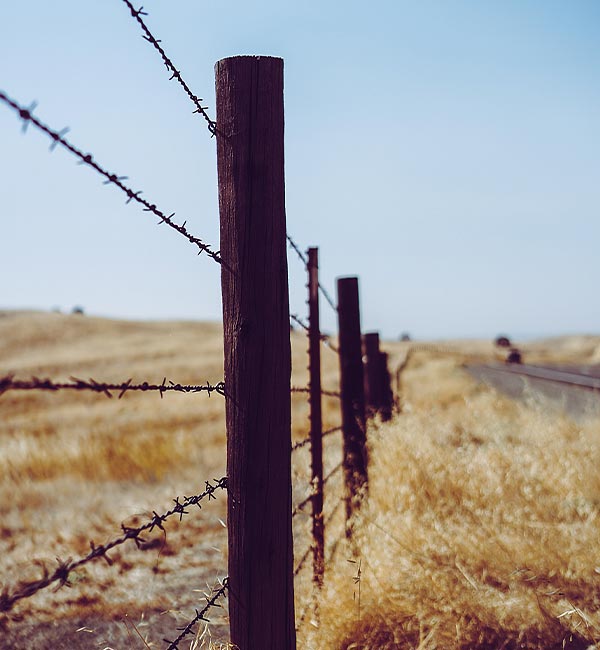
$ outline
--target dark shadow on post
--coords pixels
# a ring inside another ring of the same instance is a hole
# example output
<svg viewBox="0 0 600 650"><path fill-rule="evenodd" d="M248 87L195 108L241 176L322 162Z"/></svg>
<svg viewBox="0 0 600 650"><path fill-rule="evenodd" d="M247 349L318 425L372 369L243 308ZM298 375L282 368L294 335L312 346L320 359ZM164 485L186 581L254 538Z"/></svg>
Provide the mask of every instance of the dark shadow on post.
<svg viewBox="0 0 600 650"><path fill-rule="evenodd" d="M344 470L346 490L345 500L346 508L346 535L351 538L353 513L358 507L367 490L367 458L365 405L358 282L356 277L337 279L340 372L342 421L344 445Z"/></svg>
<svg viewBox="0 0 600 650"><path fill-rule="evenodd" d="M283 61L277 58L244 56L225 59L216 63L217 147L221 235L222 280L227 437L230 641L240 650L295 650L292 529L291 522L291 419L290 386L291 367L284 189L284 168Z"/></svg>

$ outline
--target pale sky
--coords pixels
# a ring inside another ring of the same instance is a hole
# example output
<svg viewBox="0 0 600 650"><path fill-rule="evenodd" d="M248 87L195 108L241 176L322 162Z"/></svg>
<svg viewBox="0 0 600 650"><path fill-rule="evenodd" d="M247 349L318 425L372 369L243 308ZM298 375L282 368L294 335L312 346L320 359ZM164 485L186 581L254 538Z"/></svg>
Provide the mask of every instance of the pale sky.
<svg viewBox="0 0 600 650"><path fill-rule="evenodd" d="M417 339L470 336L600 333L600 3L596 0L437 0L342 2L312 1L145 0L146 21L188 83L214 114L214 62L229 55L254 54L281 56L285 62L287 232L303 247L319 245L322 283L334 294L336 276L360 276L363 328L393 339L406 330ZM36 116L54 128L71 127L68 138L110 170L130 177L128 183L167 213L175 212L192 233L219 247L215 142L180 87L172 80L121 0L31 0L0 3L0 89L23 105L37 100ZM221 319L219 266L135 205L125 206L123 195L64 151L48 152L49 140L30 126L23 136L17 115L0 104L0 159L2 223L0 254L4 268L0 308L70 309L81 304L89 314L130 318ZM289 255L291 312L305 315L305 278L292 250ZM335 314L322 302L323 328L335 330Z"/></svg>

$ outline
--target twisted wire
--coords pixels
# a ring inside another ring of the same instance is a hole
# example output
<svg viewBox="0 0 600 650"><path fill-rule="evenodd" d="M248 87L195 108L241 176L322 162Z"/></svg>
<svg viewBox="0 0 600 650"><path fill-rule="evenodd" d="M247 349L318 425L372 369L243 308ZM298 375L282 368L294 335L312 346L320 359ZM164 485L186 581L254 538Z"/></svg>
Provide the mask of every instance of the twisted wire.
<svg viewBox="0 0 600 650"><path fill-rule="evenodd" d="M141 17L142 16L148 16L147 12L143 11L143 6L136 10L133 5L129 0L123 0L129 9L133 18L137 21L144 33L143 38L151 44L159 53L165 66L171 73L170 80L176 79L188 96L196 108L193 112L201 115L207 123L208 128L213 137L217 132L216 123L210 118L206 111L207 107L202 106L202 99L193 93L182 77L179 70L175 66L166 53L160 44L162 42L155 38Z"/></svg>
<svg viewBox="0 0 600 650"><path fill-rule="evenodd" d="M302 440L295 443L292 447L291 451L293 452L307 445L311 441L311 437L309 436ZM338 426L331 428L322 432L321 439L334 433L342 430L342 426Z"/></svg>
<svg viewBox="0 0 600 650"><path fill-rule="evenodd" d="M113 563L107 553L114 548L125 543L129 540L133 540L138 548L142 547L145 541L140 535L145 531L151 532L156 528L164 530L163 525L165 520L178 513L180 521L189 512L185 509L195 505L202 509L200 503L204 498L215 499L214 493L219 489L227 489L227 478L223 477L212 483L205 481L205 490L200 494L190 497L177 498L173 500L175 504L171 509L162 514L154 511L151 520L139 527L131 527L121 524L122 535L107 544L96 546L94 542L90 541L91 551L84 557L76 561L69 560L63 561L57 558L58 567L50 574L45 566L43 570L44 575L40 580L21 583L11 593L6 586L0 595L0 612L6 612L12 609L16 602L22 599L30 597L39 591L58 581L58 588L69 584L69 576L72 571L100 557L104 558L108 564Z"/></svg>
<svg viewBox="0 0 600 650"><path fill-rule="evenodd" d="M292 518L299 514L306 506L311 500L315 493L314 489L317 486L314 486L310 494L295 507L292 513ZM341 462L333 468L327 475L323 480L323 488L329 480L343 467L343 462Z"/></svg>
<svg viewBox="0 0 600 650"><path fill-rule="evenodd" d="M192 620L183 628L178 628L181 632L175 640L171 641L167 639L162 639L169 644L166 650L176 650L179 644L187 635L192 633L196 624L201 621L210 622L205 616L211 608L218 606L218 607L222 607L221 605L217 605L217 602L221 596L223 596L228 589L229 585L228 578L225 578L222 583L219 589L213 589L213 594L211 597L205 596L207 603L205 607L200 611L196 609L196 614Z"/></svg>
<svg viewBox="0 0 600 650"><path fill-rule="evenodd" d="M164 223L181 234L191 243L199 248L198 254L205 253L215 261L221 263L220 253L212 250L209 244L204 243L201 239L192 235L186 228L186 220L181 225L172 220L176 213L167 214L159 209L156 205L141 197L142 191L134 191L122 182L129 177L109 172L99 165L90 153L85 153L66 140L64 136L68 132L68 128L57 132L42 122L32 114L33 108L25 108L7 96L4 92L0 91L0 100L14 110L24 122L25 126L30 123L51 138L53 142L50 147L51 152L59 144L79 159L79 163L89 166L106 179L103 184L113 184L128 196L127 204L133 200L143 206L144 211L152 213L160 218L159 225Z"/></svg>
<svg viewBox="0 0 600 650"><path fill-rule="evenodd" d="M341 399L341 393L339 392L327 390L321 390L321 394L328 397L332 397L336 398ZM291 393L310 393L310 387L301 387L291 386Z"/></svg>
<svg viewBox="0 0 600 650"><path fill-rule="evenodd" d="M209 395L214 392L225 396L225 386L223 381L213 385L208 382L204 385L184 385L163 379L162 384L154 384L145 382L138 384L132 384L132 379L119 383L99 382L91 378L87 381L72 377L69 382L55 382L50 379L42 379L34 377L28 380L14 380L12 374L0 378L0 395L10 390L44 390L48 391L71 390L87 390L104 394L112 399L112 391L119 391L118 398L121 399L126 392L133 391L158 391L162 400L163 393L171 391L187 393L194 393L205 392Z"/></svg>
<svg viewBox="0 0 600 650"><path fill-rule="evenodd" d="M330 338L327 334L319 333L319 337L321 342L328 348L339 355L339 349L335 345L330 342ZM299 318L297 314L290 314L290 319L308 333L310 333L310 328L303 320Z"/></svg>

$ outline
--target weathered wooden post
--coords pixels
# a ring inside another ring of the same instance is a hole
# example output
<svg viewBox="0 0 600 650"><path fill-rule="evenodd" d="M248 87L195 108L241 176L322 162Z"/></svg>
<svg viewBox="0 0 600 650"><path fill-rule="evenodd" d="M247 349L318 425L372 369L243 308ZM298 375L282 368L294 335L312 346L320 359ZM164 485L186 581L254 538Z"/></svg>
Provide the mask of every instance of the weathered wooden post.
<svg viewBox="0 0 600 650"><path fill-rule="evenodd" d="M324 533L323 510L324 495L323 486L322 431L321 358L320 359L321 339L319 316L318 248L308 248L309 328L309 363L310 385L310 425L312 484L313 488L312 501L313 533L313 580L320 588L323 584L324 566Z"/></svg>
<svg viewBox="0 0 600 650"><path fill-rule="evenodd" d="M222 59L216 65L217 143L221 245L227 440L230 642L240 650L290 650L295 648L292 527L291 522L291 420L290 387L291 366L284 188L283 62L280 58L245 56Z"/></svg>
<svg viewBox="0 0 600 650"><path fill-rule="evenodd" d="M343 461L346 490L346 536L352 537L352 516L367 488L367 460L365 408L359 299L358 278L354 277L337 279L339 345L341 398L344 457Z"/></svg>

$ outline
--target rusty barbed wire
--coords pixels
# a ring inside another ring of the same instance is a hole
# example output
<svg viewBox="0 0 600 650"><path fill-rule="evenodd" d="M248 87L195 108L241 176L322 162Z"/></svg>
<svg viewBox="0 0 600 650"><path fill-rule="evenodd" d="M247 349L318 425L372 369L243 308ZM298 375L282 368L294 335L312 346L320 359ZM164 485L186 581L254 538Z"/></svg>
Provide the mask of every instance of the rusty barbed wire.
<svg viewBox="0 0 600 650"><path fill-rule="evenodd" d="M333 397L341 399L341 393L339 392L327 390L321 390L321 394L328 397ZM310 393L310 387L301 387L291 386L291 392L302 393Z"/></svg>
<svg viewBox="0 0 600 650"><path fill-rule="evenodd" d="M335 353L339 354L339 349L335 345L331 343L329 335L320 332L319 337L321 341L324 345ZM290 319L298 325L304 330L308 333L311 332L309 326L301 319L295 314L290 314Z"/></svg>
<svg viewBox="0 0 600 650"><path fill-rule="evenodd" d="M118 398L121 399L126 392L133 391L158 391L162 400L163 393L173 391L187 393L193 393L206 392L209 396L214 392L225 396L225 385L222 381L212 386L208 381L205 385L185 385L169 381L164 378L161 384L145 382L133 384L132 379L119 383L99 382L93 379L86 380L70 377L70 382L55 382L50 379L41 379L35 376L28 380L15 380L12 375L0 378L0 396L10 390L44 390L48 391L71 390L87 390L103 394L110 398L114 395L110 391L119 391Z"/></svg>
<svg viewBox="0 0 600 650"><path fill-rule="evenodd" d="M311 492L306 498L296 505L292 512L292 518L299 514L306 506L311 500L315 493L315 486L313 486L313 490ZM329 480L343 467L343 460L331 470L326 476L323 480L323 488Z"/></svg>
<svg viewBox="0 0 600 650"><path fill-rule="evenodd" d="M192 633L193 629L198 622L202 621L209 622L209 619L205 618L205 616L210 609L214 607L222 607L222 605L216 603L222 595L223 596L228 589L229 585L228 578L225 578L222 583L220 588L218 589L213 588L213 594L210 598L207 594L205 597L207 604L201 611L196 610L196 615L184 628L178 628L181 632L175 640L171 641L167 639L162 639L169 644L166 650L176 650L180 641L188 635Z"/></svg>
<svg viewBox="0 0 600 650"><path fill-rule="evenodd" d="M293 452L307 445L311 441L311 437L309 436L302 440L295 443L292 447L291 451ZM342 426L338 426L331 428L322 432L321 439L334 433L342 430Z"/></svg>
<svg viewBox="0 0 600 650"><path fill-rule="evenodd" d="M207 107L202 106L203 99L194 94L182 77L179 70L175 66L166 53L160 44L162 42L155 38L141 17L142 16L148 16L147 12L143 11L143 6L136 10L132 3L128 0L123 0L129 9L133 18L137 21L144 33L142 37L152 45L159 53L165 66L171 73L170 80L176 79L197 109L193 112L201 115L207 123L210 132L213 137L217 132L216 122L212 120L206 112Z"/></svg>
<svg viewBox="0 0 600 650"><path fill-rule="evenodd" d="M0 612L9 612L19 600L30 597L58 581L58 588L69 584L69 576L72 571L98 558L102 557L109 565L113 563L108 554L110 550L132 539L140 549L145 541L141 536L146 531L151 532L156 528L164 530L163 525L166 520L178 513L180 522L184 515L189 514L186 509L194 505L201 509L201 501L206 498L210 499L216 499L214 493L219 489L227 489L227 477L219 479L213 479L214 483L206 481L204 491L198 495L173 499L175 506L161 515L153 510L153 516L147 523L137 527L129 527L121 524L122 535L107 544L98 546L90 540L91 551L84 557L76 561L69 560L63 561L57 558L58 566L52 573L48 573L47 567L43 567L43 577L39 580L19 584L12 592L6 586L0 594Z"/></svg>
<svg viewBox="0 0 600 650"><path fill-rule="evenodd" d="M51 152L59 144L79 159L79 163L89 166L105 178L104 185L113 184L128 196L127 204L133 200L143 206L143 210L152 213L160 219L159 224L165 223L188 239L188 241L200 249L198 254L205 253L215 261L221 263L219 251L213 251L209 244L205 244L201 239L194 236L186 229L186 220L181 225L173 221L174 212L168 215L148 200L141 197L142 191L134 191L123 183L127 176L122 176L107 171L96 162L90 153L84 153L64 138L69 129L67 128L56 132L33 115L33 105L28 108L22 106L7 96L4 92L0 90L0 100L14 110L24 122L25 128L30 123L50 137L53 141L50 147Z"/></svg>

